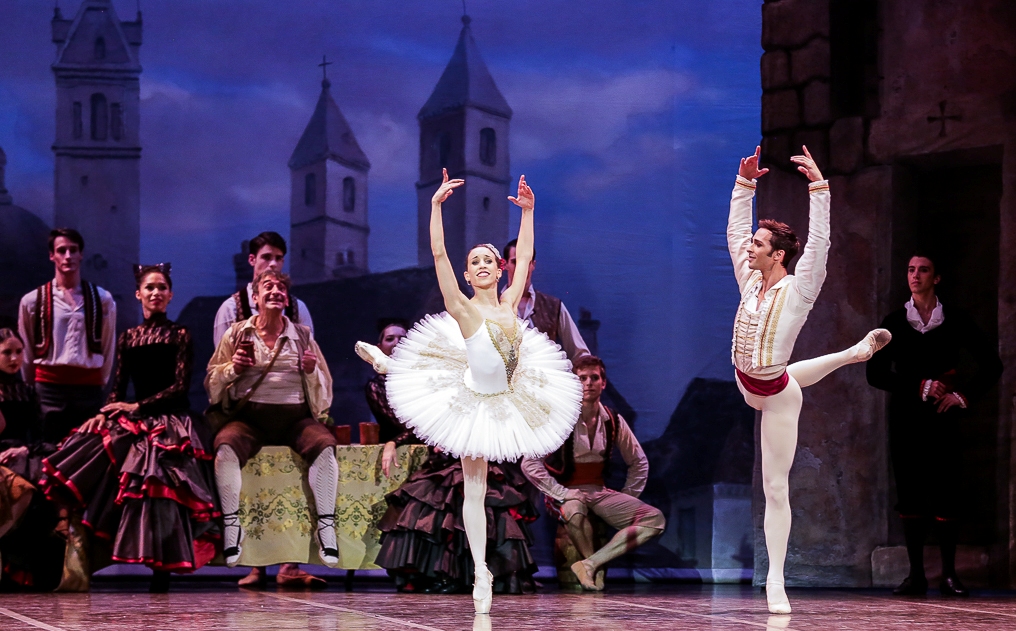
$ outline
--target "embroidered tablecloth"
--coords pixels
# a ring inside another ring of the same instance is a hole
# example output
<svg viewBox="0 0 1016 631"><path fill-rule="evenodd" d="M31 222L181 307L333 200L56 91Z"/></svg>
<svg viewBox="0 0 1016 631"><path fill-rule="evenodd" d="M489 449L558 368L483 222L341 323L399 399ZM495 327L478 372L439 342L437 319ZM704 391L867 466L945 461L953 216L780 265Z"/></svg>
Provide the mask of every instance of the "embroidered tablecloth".
<svg viewBox="0 0 1016 631"><path fill-rule="evenodd" d="M265 566L288 562L321 564L312 530L315 524L311 520L313 497L307 482L307 465L288 447L273 446L264 448L243 467L239 513L246 535L238 564L246 566ZM351 445L337 447L336 454L339 470L338 490L335 510L340 568L350 570L378 568L373 562L378 554L380 531L375 527L387 509L385 495L399 487L427 458L427 447L416 445L399 447L397 451L399 467L393 468L391 477L386 478L381 471L382 445Z"/></svg>

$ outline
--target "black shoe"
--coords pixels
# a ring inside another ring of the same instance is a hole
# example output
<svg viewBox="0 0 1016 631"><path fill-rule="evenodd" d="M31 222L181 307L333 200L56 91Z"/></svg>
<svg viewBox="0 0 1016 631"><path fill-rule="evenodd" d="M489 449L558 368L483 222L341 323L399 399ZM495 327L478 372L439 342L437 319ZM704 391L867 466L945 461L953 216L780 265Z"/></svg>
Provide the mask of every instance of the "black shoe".
<svg viewBox="0 0 1016 631"><path fill-rule="evenodd" d="M170 573L168 572L155 570L150 581L149 592L152 593L165 593L169 592L170 584Z"/></svg>
<svg viewBox="0 0 1016 631"><path fill-rule="evenodd" d="M940 591L944 596L969 597L969 592L956 576L952 576L947 576L942 578L940 585Z"/></svg>
<svg viewBox="0 0 1016 631"><path fill-rule="evenodd" d="M893 594L899 596L920 596L927 594L928 584L924 576L918 577L908 576L897 588L893 590ZM943 581L943 586L946 584Z"/></svg>

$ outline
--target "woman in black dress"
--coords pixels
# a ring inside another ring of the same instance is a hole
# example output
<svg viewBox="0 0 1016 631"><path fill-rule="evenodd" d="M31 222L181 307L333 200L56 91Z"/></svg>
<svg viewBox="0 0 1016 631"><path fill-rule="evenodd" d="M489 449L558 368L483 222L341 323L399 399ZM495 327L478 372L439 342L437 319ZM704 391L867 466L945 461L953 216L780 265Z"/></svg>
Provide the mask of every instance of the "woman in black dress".
<svg viewBox="0 0 1016 631"><path fill-rule="evenodd" d="M191 572L211 560L216 553L212 519L218 516L211 452L211 431L202 417L189 411L188 391L191 379L193 348L189 331L167 319L166 309L173 295L169 263L135 268L138 291L145 322L120 334L117 346L117 367L109 400L99 415L85 423L63 443L58 451L44 461L46 494L62 498L83 511L83 523L90 528L96 540L108 543L112 561L146 564L154 570L152 591L168 590L168 572ZM136 401L127 402L128 383L133 382Z"/></svg>
<svg viewBox="0 0 1016 631"><path fill-rule="evenodd" d="M395 578L397 589L404 592L456 593L469 591L474 573L473 563L462 522L463 478L461 461L431 448L426 462L406 480L401 487L387 496L388 510L380 522L381 548L375 562ZM494 591L501 593L521 593L534 590L532 575L537 569L528 547L534 542L528 525L538 514L531 499L532 487L516 463L492 463L488 465L487 492L485 502L487 517L487 564L494 577ZM386 476L397 465L395 451L398 446L423 443L396 418L388 402L384 375L378 375L367 383L365 393L368 404L379 425L380 440L384 445L382 468ZM388 356L407 333L409 324L397 320L381 322L378 348Z"/></svg>

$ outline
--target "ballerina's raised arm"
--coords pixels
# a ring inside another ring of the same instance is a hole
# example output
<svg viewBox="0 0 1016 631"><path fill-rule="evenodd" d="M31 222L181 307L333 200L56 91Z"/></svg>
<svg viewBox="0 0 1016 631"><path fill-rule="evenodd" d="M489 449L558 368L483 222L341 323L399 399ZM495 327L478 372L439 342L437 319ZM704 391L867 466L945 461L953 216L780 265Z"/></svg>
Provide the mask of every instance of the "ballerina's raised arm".
<svg viewBox="0 0 1016 631"><path fill-rule="evenodd" d="M433 196L430 227L431 245L439 285L447 312L455 319L465 338L471 335L483 324L483 319L478 310L461 291L452 265L445 247L442 212L442 203L452 195L455 189L465 184L463 179L449 179L447 169L442 169L443 181Z"/></svg>
<svg viewBox="0 0 1016 631"><path fill-rule="evenodd" d="M534 220L535 196L525 179L523 174L519 180L517 196L507 198L513 203L521 208L521 222L516 247L516 255L517 261L514 275L509 286L502 296L502 304L509 304L513 313L517 313L519 304L526 285L526 277L534 252Z"/></svg>

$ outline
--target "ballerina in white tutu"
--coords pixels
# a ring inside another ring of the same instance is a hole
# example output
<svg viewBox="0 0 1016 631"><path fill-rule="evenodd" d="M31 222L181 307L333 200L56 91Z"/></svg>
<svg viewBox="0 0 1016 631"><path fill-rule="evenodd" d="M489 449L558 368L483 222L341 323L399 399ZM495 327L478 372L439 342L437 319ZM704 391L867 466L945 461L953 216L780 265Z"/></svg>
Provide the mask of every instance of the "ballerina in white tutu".
<svg viewBox="0 0 1016 631"><path fill-rule="evenodd" d="M464 277L475 293L470 299L461 292L445 248L441 205L465 180L449 178L445 170L442 184L432 198L431 243L439 284L447 311L418 322L388 358L376 346L357 342L356 352L386 376L387 397L394 413L424 441L462 459L464 479L463 520L475 567L474 604L478 613L490 612L492 577L485 565L486 531L485 507L487 461L513 461L523 457L539 458L556 450L571 433L581 410L582 389L564 352L544 334L527 326L516 315L534 245L533 217L535 198L524 176L520 177L517 196L508 198L523 210L517 248L516 277L499 299L498 288L503 262L496 247L487 243L476 246L468 253Z"/></svg>

